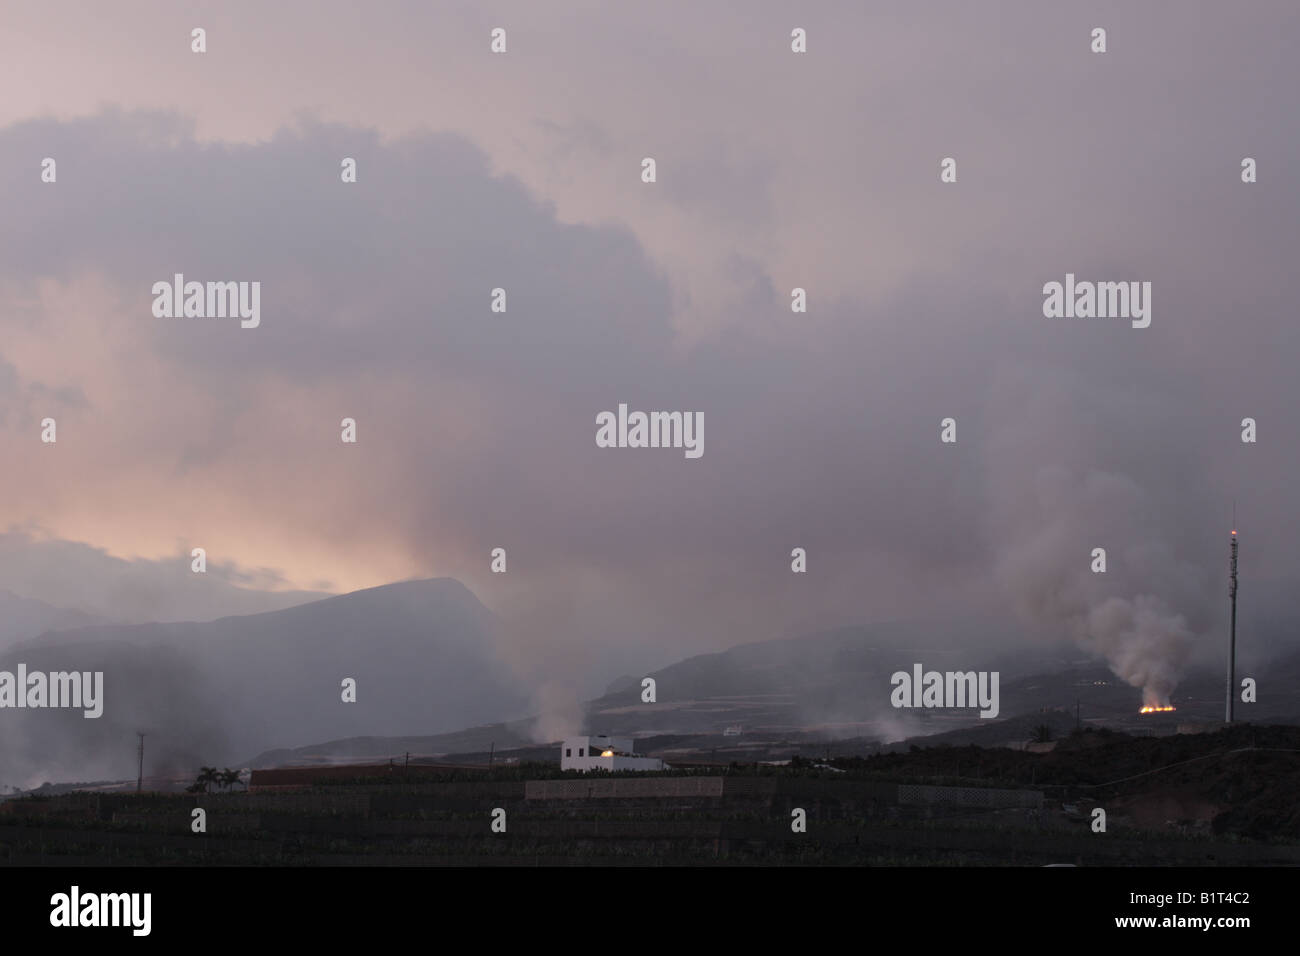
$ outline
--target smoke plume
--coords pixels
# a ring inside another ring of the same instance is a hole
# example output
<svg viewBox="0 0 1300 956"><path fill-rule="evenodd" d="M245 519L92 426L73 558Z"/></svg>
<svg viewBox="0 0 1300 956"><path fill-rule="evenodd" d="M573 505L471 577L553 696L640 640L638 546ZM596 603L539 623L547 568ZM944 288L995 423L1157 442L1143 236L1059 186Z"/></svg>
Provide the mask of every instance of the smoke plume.
<svg viewBox="0 0 1300 956"><path fill-rule="evenodd" d="M1142 595L1131 600L1112 597L1088 612L1079 643L1096 651L1106 658L1115 674L1133 686L1143 688L1143 706L1168 706L1170 695L1180 679L1192 645L1192 635L1184 618L1170 610L1158 597Z"/></svg>
<svg viewBox="0 0 1300 956"><path fill-rule="evenodd" d="M1068 638L1082 648L1105 659L1116 676L1142 691L1144 706L1165 706L1182 677L1208 612L1204 570L1177 558L1179 551L1151 498L1134 480L1121 474L1056 466L1037 470L1029 481L1009 481L1001 487L1011 495L1002 503L1004 510L1017 502L1021 511L1004 524L996 575L1012 597L1014 608L1035 635L1048 640Z"/></svg>

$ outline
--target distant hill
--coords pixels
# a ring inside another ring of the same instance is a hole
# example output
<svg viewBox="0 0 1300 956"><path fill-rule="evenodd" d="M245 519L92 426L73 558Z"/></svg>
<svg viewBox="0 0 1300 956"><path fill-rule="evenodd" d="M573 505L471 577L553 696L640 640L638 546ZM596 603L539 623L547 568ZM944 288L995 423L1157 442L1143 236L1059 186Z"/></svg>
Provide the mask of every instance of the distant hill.
<svg viewBox="0 0 1300 956"><path fill-rule="evenodd" d="M354 737L297 747L266 751L249 760L247 765L253 768L304 766L354 762L364 759L399 757L407 753L424 757L469 752L488 753L491 747L498 751L515 750L534 746L529 735L533 720L527 719L507 724L492 724L440 735Z"/></svg>
<svg viewBox="0 0 1300 956"><path fill-rule="evenodd" d="M1036 644L1025 638L1017 648L993 654L979 649L1012 644L998 624L973 621L883 624L866 628L845 628L804 637L738 645L722 653L693 656L646 675L656 680L656 704L642 703L640 679L614 681L605 694L587 705L586 726L589 732L616 734L715 734L739 724L748 734L819 733L829 740L871 735L890 742L969 727L996 736L995 725L1008 718L1055 710L1074 711L1077 702L1082 719L1103 726L1144 726L1137 714L1142 692L1115 677L1106 665L1069 645ZM911 670L915 662L937 671L999 671L1001 709L997 720L981 718L973 711L893 709L889 701L892 673ZM1237 704L1241 720L1287 723L1300 716L1300 651L1288 650L1268 660L1258 648L1252 658L1239 658L1238 678L1253 676L1260 685L1256 704ZM1192 670L1174 691L1172 720L1218 720L1224 713L1224 676L1217 668Z"/></svg>
<svg viewBox="0 0 1300 956"><path fill-rule="evenodd" d="M927 670L998 670L1003 683L1039 669L1068 670L1079 653L1070 648L1050 646L991 654L976 648L1008 645L1007 635L994 623L967 621L889 623L833 630L801 637L742 644L720 653L697 655L644 675L656 679L656 703L641 702L641 678L623 678L611 684L607 693L587 705L586 727L592 732L616 734L716 734L737 723L750 732L775 733L820 729L829 738L881 733L893 739L924 732L930 723L972 717L896 711L889 705L890 675L920 662Z"/></svg>
<svg viewBox="0 0 1300 956"><path fill-rule="evenodd" d="M35 637L47 631L71 629L110 623L107 619L78 610L57 607L36 599L21 597L9 591L0 589L0 652L13 645Z"/></svg>
<svg viewBox="0 0 1300 956"><path fill-rule="evenodd" d="M870 628L845 628L800 638L744 644L720 653L693 656L646 675L656 679L656 703L641 702L641 679L630 675L616 679L601 698L587 702L584 732L639 736L638 750L667 758L723 755L724 759L764 759L808 749L814 741L840 741L839 753L867 753L906 748L914 744L997 747L1026 741L1044 723L1056 739L1074 727L1076 702L1080 722L1135 733L1170 733L1179 722L1216 721L1223 715L1223 675L1202 671L1191 673L1174 693L1175 713L1139 717L1141 691L1118 680L1104 663L1080 658L1077 648L1044 646L988 657L978 669L966 644L981 639L977 625L889 624ZM413 754L479 760L491 745L521 759L544 759L549 750L529 740L530 720L485 725L442 735L334 740L257 756L254 767L304 765ZM936 670L998 669L1002 709L997 719L979 718L975 712L893 710L888 701L890 675L917 662ZM1239 720L1300 725L1300 653L1289 652L1265 665L1243 665L1240 675L1258 674L1264 688L1257 704L1238 706ZM740 735L723 736L727 728L739 726Z"/></svg>
<svg viewBox="0 0 1300 956"><path fill-rule="evenodd" d="M495 620L467 588L449 578L388 585L278 611L201 623L87 627L51 633L0 654L0 670L23 660L31 669L103 669L107 676L105 717L94 722L66 712L10 711L0 721L0 787L73 779L121 779L134 776L135 732L148 733L146 773L163 774L203 764L275 766L422 756L538 752L529 717L530 693L513 680L495 655ZM582 732L656 738L670 760L702 747L706 753L772 754L836 739L856 753L915 739L996 746L1025 739L1043 722L1057 735L1072 722L1076 701L1083 723L1145 734L1179 721L1214 721L1223 713L1223 677L1216 671L1192 672L1173 694L1177 714L1139 717L1140 691L1117 680L1105 665L1068 646L1037 644L994 623L964 620L883 624L739 645L721 653L695 655L643 675L625 675L585 706ZM982 720L975 711L893 709L890 676L917 663L929 670L997 670L1001 676L999 718ZM1239 675L1258 678L1260 702L1238 708L1243 721L1286 723L1300 719L1300 653L1290 652L1266 664L1243 664ZM347 676L358 681L358 703L340 701L340 681ZM657 701L642 702L641 680L655 678ZM997 654L980 648L1013 648Z"/></svg>
<svg viewBox="0 0 1300 956"><path fill-rule="evenodd" d="M147 732L146 773L165 773L169 762L232 764L275 745L290 746L314 739L407 733L418 727L434 732L453 731L469 723L522 715L529 699L497 661L492 614L459 581L436 579L383 586L273 612L200 623L103 626L46 634L0 654L0 669L12 670L20 660L31 670L104 670L104 717L85 720L78 711L7 710L0 721L1 786L38 784L43 780L133 777L137 731ZM348 676L357 681L357 703L341 701L341 681Z"/></svg>

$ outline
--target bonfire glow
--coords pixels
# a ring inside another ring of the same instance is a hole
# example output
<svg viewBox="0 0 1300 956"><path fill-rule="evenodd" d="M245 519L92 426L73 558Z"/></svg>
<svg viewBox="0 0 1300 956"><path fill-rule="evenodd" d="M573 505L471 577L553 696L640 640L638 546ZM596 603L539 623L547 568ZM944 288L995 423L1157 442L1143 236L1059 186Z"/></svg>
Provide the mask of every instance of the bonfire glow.
<svg viewBox="0 0 1300 956"><path fill-rule="evenodd" d="M1163 712L1171 712L1176 710L1175 706L1145 706L1140 709L1139 714L1145 714Z"/></svg>

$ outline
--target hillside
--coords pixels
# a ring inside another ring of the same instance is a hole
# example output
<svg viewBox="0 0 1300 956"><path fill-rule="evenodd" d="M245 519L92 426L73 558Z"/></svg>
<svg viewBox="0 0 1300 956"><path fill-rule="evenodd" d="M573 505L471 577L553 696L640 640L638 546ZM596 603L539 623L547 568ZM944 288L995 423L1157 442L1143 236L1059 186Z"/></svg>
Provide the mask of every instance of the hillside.
<svg viewBox="0 0 1300 956"><path fill-rule="evenodd" d="M585 704L584 732L642 737L641 749L669 759L701 754L731 754L733 759L776 759L818 742L839 741L841 753L869 753L888 746L905 748L918 742L995 747L1027 741L1039 725L1049 724L1055 737L1069 732L1077 718L1086 725L1145 734L1170 734L1180 722L1219 720L1223 710L1222 675L1197 671L1187 677L1174 695L1177 713L1139 716L1140 691L1116 679L1102 662L1080 660L1071 648L1041 648L993 659L1001 674L999 718L982 719L973 712L895 710L888 705L889 674L918 660L937 669L970 667L970 655L952 645L961 633L938 625L842 629L800 638L740 645L722 653L693 656L646 675L656 679L657 702L642 703L640 679L628 676L614 681L604 695ZM482 725L449 734L338 739L257 755L251 766L305 765L413 754L477 759L492 746L531 760L540 755L529 736L530 720ZM1291 652L1262 667L1241 670L1261 675L1263 687L1258 703L1239 705L1238 718L1258 723L1300 724L1300 653ZM723 737L728 726L742 728L739 737Z"/></svg>
<svg viewBox="0 0 1300 956"><path fill-rule="evenodd" d="M451 579L440 579L387 585L275 612L197 623L91 627L45 635L0 654L0 669L12 669L21 660L32 670L104 670L104 715L87 721L77 711L11 711L0 727L0 749L19 756L6 762L3 784L35 785L44 780L134 777L136 731L147 732L151 772L165 772L171 760L210 763L237 762L269 748L324 738L406 733L412 730L453 731L467 723L524 714L528 697L511 679L494 654L493 617L466 588ZM357 681L357 703L341 701L341 680L349 676Z"/></svg>
<svg viewBox="0 0 1300 956"><path fill-rule="evenodd" d="M9 591L0 589L0 651L19 643L36 637L47 631L74 629L109 623L106 619L78 610L56 607L40 600L22 597Z"/></svg>

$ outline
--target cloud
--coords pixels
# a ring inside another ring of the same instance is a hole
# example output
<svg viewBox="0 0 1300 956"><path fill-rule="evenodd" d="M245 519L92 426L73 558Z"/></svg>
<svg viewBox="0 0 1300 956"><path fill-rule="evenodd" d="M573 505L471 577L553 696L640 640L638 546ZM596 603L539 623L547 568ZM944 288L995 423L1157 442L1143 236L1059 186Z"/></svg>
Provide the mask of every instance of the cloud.
<svg viewBox="0 0 1300 956"><path fill-rule="evenodd" d="M210 562L204 575L192 573L190 553L184 551L162 559L120 558L85 543L54 539L37 532L13 530L0 534L0 583L15 594L124 623L184 621L208 621L231 615L250 614L290 607L329 595L321 592L287 589L282 576L272 569L243 570L231 562Z"/></svg>
<svg viewBox="0 0 1300 956"><path fill-rule="evenodd" d="M383 20L364 44L326 16L311 20L309 53L278 46L290 14L268 13L229 89L258 88L234 112L199 83L190 60L165 61L175 94L124 73L125 108L17 123L0 130L0 163L33 170L33 156L59 155L60 183L11 187L0 248L0 320L7 358L22 379L81 389L86 405L64 409L54 456L10 420L2 434L14 463L0 520L152 561L201 545L230 567L279 567L291 588L325 580L344 590L414 576L453 575L517 622L516 664L553 683L593 671L590 683L738 642L862 621L1012 605L1004 570L1048 533L1051 554L1087 555L1102 531L1118 558L1098 599L1156 597L1200 636L1223 610L1182 583L1221 577L1228 500L1240 501L1244 558L1261 603L1298 572L1288 532L1297 508L1282 476L1296 473L1294 326L1287 282L1300 197L1282 178L1240 185L1234 167L1246 149L1279 163L1298 143L1271 91L1294 87L1295 65L1277 40L1287 8L1264 5L1251 24L1117 12L1108 58L1084 56L1086 33L1069 16L1030 5L995 21L965 7L811 20L808 59L787 53L784 8L762 4L742 19L689 7L700 28L668 38L658 11L612 13L558 29L525 8L506 65L469 51L477 14L463 11L446 28L446 68L465 85L429 83L428 50ZM153 320L148 287L172 274L263 282L263 326L250 332L217 320ZM1043 319L1041 285L1065 275L1153 282L1153 326ZM595 448L595 414L626 400L633 408L702 411L707 420L705 456ZM321 120L286 118L310 98L271 79L292 66L327 81L331 51L352 49L371 66ZM639 156L663 154L658 192L636 180ZM1206 67L1172 86L1150 78L1192 60ZM1079 497L1099 475L1116 482L1117 496ZM1236 439L1244 415L1262 423L1257 446ZM940 186L937 161L957 157L959 183ZM1112 521L1111 502L1142 519L1135 534ZM808 288L810 313L789 312L789 289ZM359 183L339 183L341 157L358 158ZM508 549L509 573L488 573L491 548ZM958 419L958 444L939 443L939 420ZM789 551L807 548L809 574L790 574ZM358 445L338 441L343 416L358 420ZM505 315L487 309L494 287L510 296ZM1055 473L1064 492L1038 502Z"/></svg>

